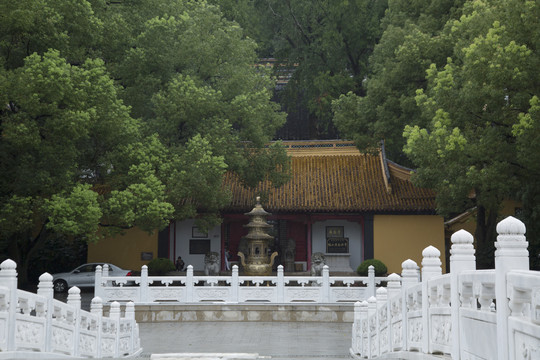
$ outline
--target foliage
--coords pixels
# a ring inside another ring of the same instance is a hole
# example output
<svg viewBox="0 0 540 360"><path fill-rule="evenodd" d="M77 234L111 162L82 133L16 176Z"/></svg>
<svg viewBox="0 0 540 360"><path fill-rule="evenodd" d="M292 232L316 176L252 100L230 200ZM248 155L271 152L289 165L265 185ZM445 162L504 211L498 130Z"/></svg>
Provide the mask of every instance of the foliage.
<svg viewBox="0 0 540 360"><path fill-rule="evenodd" d="M148 271L149 275L154 276L161 276L165 275L169 272L177 270L174 264L170 259L166 258L156 258L152 260L147 264L148 268Z"/></svg>
<svg viewBox="0 0 540 360"><path fill-rule="evenodd" d="M25 281L29 262L52 239L64 237L70 241L92 241L137 226L150 232L165 227L173 217L178 219L198 217L206 226L218 222L219 209L229 200L229 192L222 187L222 176L226 170L238 172L249 186L267 178L279 185L287 180L287 160L283 147L264 147L286 118L270 100L273 84L268 75L254 69L256 43L245 37L237 23L224 19L218 7L199 1L137 0L107 2L100 0L76 0L68 1L4 1L0 6L0 81L0 132L0 248L19 263L21 281ZM248 171L258 158L266 160L267 165Z"/></svg>
<svg viewBox="0 0 540 360"><path fill-rule="evenodd" d="M368 276L368 274L369 266L373 266L375 271L375 276L385 276L387 273L387 268L385 264L381 261L376 259L369 259L365 260L359 265L357 269L357 273L361 276Z"/></svg>
<svg viewBox="0 0 540 360"><path fill-rule="evenodd" d="M369 72L363 82L364 95L352 92L340 96L333 104L334 122L342 135L355 141L361 149L377 148L381 140L385 141L386 152L390 158L402 164L409 165L409 160L403 156L402 149L405 143L402 134L405 125L421 125L425 123L415 102L416 89L426 87L425 70L433 63L439 65L444 64L452 52L452 44L443 31L446 21L459 17L462 0L455 1L389 1L387 13L382 21L384 31L369 60Z"/></svg>
<svg viewBox="0 0 540 360"><path fill-rule="evenodd" d="M350 0L345 1L313 0L263 0L255 1L253 7L245 10L254 13L259 22L259 26L248 25L248 29L261 44L260 55L278 58L278 64L283 64L286 70L294 69L286 87L280 94L280 101L286 108L291 110L303 107L309 111L308 124L302 124L310 129L310 138L335 137L336 132L331 122L330 102L341 94L352 91L358 94L361 90L361 84L366 74L368 58L380 34L379 21L386 7L386 1ZM277 66L274 73L278 74L283 71L283 66Z"/></svg>
<svg viewBox="0 0 540 360"><path fill-rule="evenodd" d="M535 44L531 43L529 38L538 39L538 28L528 18L524 11L538 11L538 5L528 4L532 7L527 10L518 8L519 1L507 2L492 1L483 3L466 4L462 19L448 24L449 37L455 45L454 54L442 68L432 64L427 73L428 86L425 91L419 90L416 98L424 117L428 122L426 127L408 126L404 129L407 140L405 151L419 168L415 176L417 183L434 188L437 192L437 201L440 212L447 213L475 204L478 208L476 237L478 248L480 268L491 267L493 246L495 239L495 227L502 201L509 198L515 198L519 190L530 186L523 173L524 167L516 161L518 149L514 135L525 136L521 131L527 122L526 117L534 114L534 95L538 93L538 68L540 59ZM517 16L521 24L516 27Z"/></svg>

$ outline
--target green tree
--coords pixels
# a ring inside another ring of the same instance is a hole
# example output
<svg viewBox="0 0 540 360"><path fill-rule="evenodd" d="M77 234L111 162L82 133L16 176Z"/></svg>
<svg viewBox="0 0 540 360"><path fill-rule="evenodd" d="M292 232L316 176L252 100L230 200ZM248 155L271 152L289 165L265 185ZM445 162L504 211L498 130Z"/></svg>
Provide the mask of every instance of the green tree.
<svg viewBox="0 0 540 360"><path fill-rule="evenodd" d="M439 66L446 62L446 58L452 54L453 44L443 30L447 21L459 17L462 0L390 1L388 5L388 9L382 21L384 31L369 60L369 71L363 84L363 92L348 92L333 103L334 122L342 135L355 141L360 149L378 148L380 140L385 140L386 151L389 157L403 164L409 164L409 160L404 156L402 149L405 143L402 134L405 125L424 125L415 100L416 90L427 86L426 69L433 63Z"/></svg>
<svg viewBox="0 0 540 360"><path fill-rule="evenodd" d="M336 136L336 132L331 122L331 102L341 94L351 91L358 94L362 92L361 84L367 73L367 61L381 33L379 23L386 7L386 1L369 1L365 0L339 1L319 0L315 1L301 0L292 0L284 1L270 0L257 2L256 7L265 26L261 34L266 53L270 53L289 69L295 69L285 89L281 92L280 99L285 108L291 109L301 106L309 110L310 138ZM278 66L276 71L283 71Z"/></svg>
<svg viewBox="0 0 540 360"><path fill-rule="evenodd" d="M164 228L172 218L196 217L205 225L218 223L219 210L231 196L222 186L222 177L226 170L236 171L249 187L267 178L279 185L287 179L287 156L279 144L266 149L266 144L285 117L270 100L272 85L268 75L255 69L255 43L244 36L238 24L224 19L218 8L199 1L129 0L117 2L74 0L67 2L40 0L2 3L2 23L0 27L0 103L5 105L0 112L0 247L19 264L22 281L26 280L28 265L48 240L81 239L88 241L136 226L148 231Z"/></svg>
<svg viewBox="0 0 540 360"><path fill-rule="evenodd" d="M0 236L9 256L18 262L21 282L26 281L29 262L43 247L48 237L54 233L72 237L83 237L90 241L100 236L99 226L103 225L112 230L138 225L147 230L164 227L172 215L173 206L165 201L165 188L148 162L141 159L128 163L119 154L134 143L146 141L140 130L142 124L130 117L128 108L118 99L116 87L106 71L101 60L87 60L80 66L69 65L56 51L51 50L40 56L36 54L29 56L22 67L3 72L0 81L0 102L7 105L0 113L0 200Z"/></svg>
<svg viewBox="0 0 540 360"><path fill-rule="evenodd" d="M496 234L495 229L502 200L516 197L520 188L529 186L523 174L524 166L516 161L518 150L513 131L524 137L526 132L514 127L521 121L522 129L526 128L526 117L534 115L534 95L538 93L539 79L538 28L531 19L529 11L538 15L538 4L526 1L495 1L467 3L464 9L464 16L458 21L449 22L448 29L455 45L454 54L441 69L432 64L427 74L428 88L417 92L417 100L428 123L425 128L418 126L406 126L405 133L407 143L405 151L419 168L414 178L420 185L432 187L437 191L437 203L439 209L444 215L473 205L477 206L477 228L475 236L477 243L479 267L488 267L492 265L492 252Z"/></svg>

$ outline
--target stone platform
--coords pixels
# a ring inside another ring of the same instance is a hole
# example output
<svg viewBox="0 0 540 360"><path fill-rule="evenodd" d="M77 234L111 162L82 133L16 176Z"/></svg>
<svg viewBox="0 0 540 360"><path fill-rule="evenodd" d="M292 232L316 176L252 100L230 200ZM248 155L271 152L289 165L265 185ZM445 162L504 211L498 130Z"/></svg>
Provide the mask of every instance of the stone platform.
<svg viewBox="0 0 540 360"><path fill-rule="evenodd" d="M142 304L135 304L135 317L137 322L142 323L167 322L213 322L217 321L234 322L313 322L352 323L354 319L354 303L332 304L258 304L187 304L153 303L148 305Z"/></svg>

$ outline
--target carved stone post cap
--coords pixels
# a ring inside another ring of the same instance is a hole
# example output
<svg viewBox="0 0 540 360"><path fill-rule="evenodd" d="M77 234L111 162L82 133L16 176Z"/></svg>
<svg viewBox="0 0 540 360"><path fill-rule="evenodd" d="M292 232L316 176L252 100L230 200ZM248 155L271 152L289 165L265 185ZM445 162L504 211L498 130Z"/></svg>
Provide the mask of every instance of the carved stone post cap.
<svg viewBox="0 0 540 360"><path fill-rule="evenodd" d="M526 229L525 224L521 221L511 216L509 216L503 220L498 223L496 227L497 233L500 235L509 235L513 234L518 235L523 235L526 233Z"/></svg>
<svg viewBox="0 0 540 360"><path fill-rule="evenodd" d="M402 263L402 269L407 270L417 270L418 268L418 266L416 262L410 259L408 259L403 262Z"/></svg>
<svg viewBox="0 0 540 360"><path fill-rule="evenodd" d="M439 250L433 246L429 245L431 246L426 247L422 252L422 256L425 258L436 258L440 257L441 254Z"/></svg>
<svg viewBox="0 0 540 360"><path fill-rule="evenodd" d="M382 295L386 295L387 293L387 289L383 287L379 287L376 291L377 296Z"/></svg>
<svg viewBox="0 0 540 360"><path fill-rule="evenodd" d="M39 278L39 282L52 282L53 278L52 275L47 272L44 272Z"/></svg>
<svg viewBox="0 0 540 360"><path fill-rule="evenodd" d="M103 302L102 298L98 296L96 296L91 300L91 304L93 305L102 304Z"/></svg>
<svg viewBox="0 0 540 360"><path fill-rule="evenodd" d="M17 267L17 263L10 259L7 259L0 264L0 269L3 270L15 270Z"/></svg>
<svg viewBox="0 0 540 360"><path fill-rule="evenodd" d="M395 273L393 273L389 275L388 274L387 278L389 282L392 281L398 281L398 283L401 279L401 276Z"/></svg>
<svg viewBox="0 0 540 360"><path fill-rule="evenodd" d="M451 239L452 244L468 244L472 245L474 241L474 238L472 234L467 231L463 229L462 229L452 234Z"/></svg>
<svg viewBox="0 0 540 360"><path fill-rule="evenodd" d="M68 296L75 295L79 295L80 297L80 292L81 292L79 288L76 286L71 287L68 291Z"/></svg>
<svg viewBox="0 0 540 360"><path fill-rule="evenodd" d="M372 303L376 303L377 301L376 297L372 296L368 298L367 301L368 305Z"/></svg>

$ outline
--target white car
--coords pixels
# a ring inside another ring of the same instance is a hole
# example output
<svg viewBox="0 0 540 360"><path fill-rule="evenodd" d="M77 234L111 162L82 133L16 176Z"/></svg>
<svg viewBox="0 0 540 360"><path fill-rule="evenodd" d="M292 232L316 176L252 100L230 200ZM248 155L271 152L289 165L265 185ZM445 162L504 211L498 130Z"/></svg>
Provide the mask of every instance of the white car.
<svg viewBox="0 0 540 360"><path fill-rule="evenodd" d="M103 269L104 263L87 263L80 266L69 272L53 274L53 287L55 292L64 292L73 286L82 287L94 287L95 283L95 269L99 264ZM109 268L109 276L132 276L131 270L124 270L113 264L107 263Z"/></svg>

